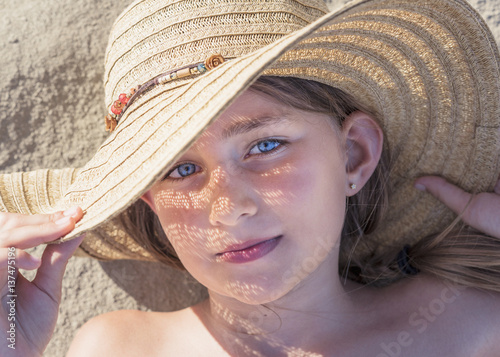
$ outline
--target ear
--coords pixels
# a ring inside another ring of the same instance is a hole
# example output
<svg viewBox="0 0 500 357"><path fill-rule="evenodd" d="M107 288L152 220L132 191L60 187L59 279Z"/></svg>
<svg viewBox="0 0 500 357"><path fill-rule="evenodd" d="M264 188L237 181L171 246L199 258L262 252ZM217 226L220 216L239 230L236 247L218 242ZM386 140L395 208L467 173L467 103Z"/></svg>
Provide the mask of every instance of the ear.
<svg viewBox="0 0 500 357"><path fill-rule="evenodd" d="M373 117L361 111L356 111L347 117L342 124L342 130L346 151L346 172L347 176L346 189L346 196L354 196L366 183L373 173L379 161L381 155L383 144L383 133L381 128Z"/></svg>
<svg viewBox="0 0 500 357"><path fill-rule="evenodd" d="M146 203L147 203L150 208L152 209L155 214L157 213L155 204L154 203L153 194L152 196L151 190L149 190L145 192L140 198L142 200Z"/></svg>

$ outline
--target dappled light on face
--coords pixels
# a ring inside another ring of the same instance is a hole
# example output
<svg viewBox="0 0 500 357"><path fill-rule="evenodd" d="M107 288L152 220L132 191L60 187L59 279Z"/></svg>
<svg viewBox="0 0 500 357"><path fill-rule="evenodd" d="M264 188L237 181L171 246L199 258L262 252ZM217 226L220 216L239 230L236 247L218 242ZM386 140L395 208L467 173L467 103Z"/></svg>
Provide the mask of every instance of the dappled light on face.
<svg viewBox="0 0 500 357"><path fill-rule="evenodd" d="M289 192L284 192L280 190L262 190L261 195L261 196L263 200L267 205L274 206L283 206L289 203L293 198L293 194Z"/></svg>
<svg viewBox="0 0 500 357"><path fill-rule="evenodd" d="M262 177L270 177L280 175L288 174L292 172L292 166L288 163L285 164L280 166L281 167L273 168L261 174Z"/></svg>
<svg viewBox="0 0 500 357"><path fill-rule="evenodd" d="M240 300L247 301L253 301L257 296L269 293L267 290L267 285L254 283L250 282L236 281L226 281L226 289L234 294L234 296L238 296Z"/></svg>
<svg viewBox="0 0 500 357"><path fill-rule="evenodd" d="M234 164L228 164L223 167L218 166L208 173L209 179L197 189L181 189L171 188L158 190L153 197L159 214L164 210L166 215L180 211L190 212L206 210L209 219L213 224L217 224L218 217L231 217L232 220L237 219L239 214L247 214L248 209L253 212L256 208L251 206L257 206L260 200L268 206L280 206L288 204L294 197L293 192L280 189L280 182L288 179L294 171L291 165L287 163L279 167L275 167L257 174L259 180L247 178L253 173L246 173L244 169Z"/></svg>
<svg viewBox="0 0 500 357"><path fill-rule="evenodd" d="M212 177L204 187L200 190L194 190L184 191L176 189L163 189L156 193L154 198L156 207L160 210L165 209L172 209L199 210L206 208L209 203L215 189L216 185L220 180L218 177L221 173L215 172Z"/></svg>
<svg viewBox="0 0 500 357"><path fill-rule="evenodd" d="M193 207L198 209L202 209L206 208L214 197L215 193L217 189L226 179L226 174L223 169L219 166L210 173L210 178L207 183L200 191L192 190L187 193L192 201Z"/></svg>
<svg viewBox="0 0 500 357"><path fill-rule="evenodd" d="M277 187L262 187L258 192L260 196L263 200L266 205L273 206L281 206L289 204L294 199L294 195L293 191L284 191ZM290 163L285 164L262 173L260 175L262 178L271 180L274 179L278 179L285 180L289 175L293 175L293 169Z"/></svg>
<svg viewBox="0 0 500 357"><path fill-rule="evenodd" d="M156 206L158 210L174 209L193 210L200 210L205 209L210 202L211 193L214 190L207 187L201 191L191 191L187 193L171 189L167 190L162 190L155 194L154 198Z"/></svg>
<svg viewBox="0 0 500 357"><path fill-rule="evenodd" d="M226 174L222 168L218 167L210 173L210 178L207 183L200 190L190 189L191 190L166 189L159 190L154 196L155 204L158 210L167 209L174 209L197 210L205 209L213 198L216 191L219 186L224 186L226 181Z"/></svg>
<svg viewBox="0 0 500 357"><path fill-rule="evenodd" d="M173 190L163 190L154 195L155 206L156 206L158 210L173 208L186 209L195 209L195 202L187 195L181 192L177 192Z"/></svg>
<svg viewBox="0 0 500 357"><path fill-rule="evenodd" d="M213 228L202 228L182 223L172 223L163 228L169 240L176 250L177 251L186 250L191 254L204 253L203 256L208 256L216 254L229 245L233 243L232 237L226 232L215 227Z"/></svg>
<svg viewBox="0 0 500 357"><path fill-rule="evenodd" d="M229 198L221 196L222 197L218 197L214 200L210 214L210 221L215 222L217 221L219 217L223 217L228 215L231 212L235 210L235 205L231 202Z"/></svg>

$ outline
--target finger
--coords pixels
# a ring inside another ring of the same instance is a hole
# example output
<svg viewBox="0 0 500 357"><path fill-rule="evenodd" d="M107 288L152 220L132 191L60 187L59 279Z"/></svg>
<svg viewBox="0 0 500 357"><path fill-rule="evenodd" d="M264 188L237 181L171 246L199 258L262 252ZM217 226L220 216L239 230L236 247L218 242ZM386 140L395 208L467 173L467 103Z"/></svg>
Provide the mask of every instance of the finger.
<svg viewBox="0 0 500 357"><path fill-rule="evenodd" d="M55 222L50 222L34 226L27 226L15 228L7 231L0 231L0 246L5 247L14 247L22 249L31 248L54 240L70 232L75 227L75 221L73 217L65 217Z"/></svg>
<svg viewBox="0 0 500 357"><path fill-rule="evenodd" d="M52 241L70 232L74 227L75 223L83 217L83 210L79 207L74 207L61 213L61 215L43 215L46 222L38 225L21 226L8 230L0 230L0 246L5 247L14 247L24 249L34 247L40 244ZM32 216L24 216L28 217Z"/></svg>
<svg viewBox="0 0 500 357"><path fill-rule="evenodd" d="M63 211L59 211L52 214L38 214L30 215L15 213L0 213L0 229L4 230L8 230L19 227L33 225L38 225L43 224L49 222L54 222L59 219L63 217Z"/></svg>
<svg viewBox="0 0 500 357"><path fill-rule="evenodd" d="M62 280L67 263L78 247L84 239L84 235L60 244L52 244L47 246L42 257L42 263L38 270L35 278L33 282L43 291L52 296L55 301L59 301L60 297L61 287Z"/></svg>
<svg viewBox="0 0 500 357"><path fill-rule="evenodd" d="M31 225L39 225L50 222L54 222L66 216L71 216L77 219L81 215L82 211L80 207L76 206L68 209L64 211L59 211L52 214L38 214L30 215L15 213L8 213L8 212L0 214L0 226L2 230L8 230L14 228Z"/></svg>
<svg viewBox="0 0 500 357"><path fill-rule="evenodd" d="M471 194L464 191L458 187L448 182L443 178L435 176L428 176L419 178L415 182L415 187L420 190L424 190L430 193L456 213L458 215L463 214L472 197Z"/></svg>

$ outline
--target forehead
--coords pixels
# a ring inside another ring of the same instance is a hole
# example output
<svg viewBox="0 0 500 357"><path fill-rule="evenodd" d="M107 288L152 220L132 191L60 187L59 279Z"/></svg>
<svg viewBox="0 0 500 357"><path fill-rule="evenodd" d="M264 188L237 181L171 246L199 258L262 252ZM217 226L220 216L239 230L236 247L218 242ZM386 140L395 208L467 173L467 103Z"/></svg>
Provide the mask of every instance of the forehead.
<svg viewBox="0 0 500 357"><path fill-rule="evenodd" d="M294 113L299 111L270 98L269 96L257 93L251 90L247 90L230 105L204 132L197 141L216 140L221 140L262 127L292 122L295 118Z"/></svg>

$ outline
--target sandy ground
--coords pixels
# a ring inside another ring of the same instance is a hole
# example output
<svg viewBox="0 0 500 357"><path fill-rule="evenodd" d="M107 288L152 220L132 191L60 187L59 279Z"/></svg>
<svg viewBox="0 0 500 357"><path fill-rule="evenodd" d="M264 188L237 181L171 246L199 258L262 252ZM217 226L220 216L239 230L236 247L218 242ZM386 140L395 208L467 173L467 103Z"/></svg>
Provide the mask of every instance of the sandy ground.
<svg viewBox="0 0 500 357"><path fill-rule="evenodd" d="M81 166L89 159L106 136L103 125L104 108L102 82L103 62L108 33L115 18L130 1L104 0L54 0L46 1L24 0L0 0L0 50L2 61L0 68L0 172ZM191 305L205 295L204 289L184 274L155 264L125 261L113 262L100 262L83 258L71 258L64 280L62 304L55 334L44 356L63 357L77 329L91 317L109 311L120 309L133 309L167 311ZM471 0L472 5L484 16L498 41L500 37L500 0ZM328 1L333 8L345 1ZM34 253L41 254L41 248Z"/></svg>

